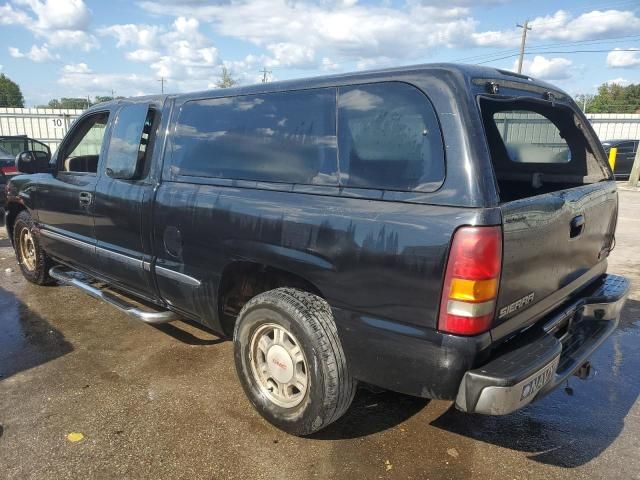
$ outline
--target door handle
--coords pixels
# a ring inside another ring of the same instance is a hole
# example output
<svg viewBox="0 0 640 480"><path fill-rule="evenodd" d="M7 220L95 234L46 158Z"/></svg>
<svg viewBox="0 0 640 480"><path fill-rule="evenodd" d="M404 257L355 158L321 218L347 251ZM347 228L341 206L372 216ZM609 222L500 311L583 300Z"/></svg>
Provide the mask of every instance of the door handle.
<svg viewBox="0 0 640 480"><path fill-rule="evenodd" d="M80 206L87 206L91 205L93 196L90 192L80 192L79 195L79 200Z"/></svg>
<svg viewBox="0 0 640 480"><path fill-rule="evenodd" d="M570 223L570 238L575 238L582 234L585 224L585 218L582 214L573 218Z"/></svg>

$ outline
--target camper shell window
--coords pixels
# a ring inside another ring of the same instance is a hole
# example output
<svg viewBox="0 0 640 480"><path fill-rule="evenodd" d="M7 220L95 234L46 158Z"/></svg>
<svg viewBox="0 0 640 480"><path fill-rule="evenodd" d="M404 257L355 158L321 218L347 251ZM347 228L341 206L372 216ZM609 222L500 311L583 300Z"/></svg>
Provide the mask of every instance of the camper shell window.
<svg viewBox="0 0 640 480"><path fill-rule="evenodd" d="M495 99L481 98L480 105L485 130L501 202L505 202L597 182L609 178L610 174L606 166L598 157L584 130L581 120L569 106L535 99Z"/></svg>

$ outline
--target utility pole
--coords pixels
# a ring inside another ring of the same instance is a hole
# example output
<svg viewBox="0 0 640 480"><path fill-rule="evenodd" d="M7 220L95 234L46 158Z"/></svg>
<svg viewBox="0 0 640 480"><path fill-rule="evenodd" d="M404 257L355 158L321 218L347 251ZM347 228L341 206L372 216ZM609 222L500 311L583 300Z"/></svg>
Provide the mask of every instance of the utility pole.
<svg viewBox="0 0 640 480"><path fill-rule="evenodd" d="M528 20L526 20L523 25L517 24L516 26L523 29L521 40L519 60L518 65L518 69L517 73L521 75L524 54L526 41L527 31L532 29L528 25Z"/></svg>
<svg viewBox="0 0 640 480"><path fill-rule="evenodd" d="M263 69L261 72L263 75L262 79L262 83L267 83L268 81L268 74L269 76L272 72L267 70L266 67L263 67Z"/></svg>
<svg viewBox="0 0 640 480"><path fill-rule="evenodd" d="M164 89L165 79L166 78L162 77L158 80L161 84L161 94L164 94Z"/></svg>

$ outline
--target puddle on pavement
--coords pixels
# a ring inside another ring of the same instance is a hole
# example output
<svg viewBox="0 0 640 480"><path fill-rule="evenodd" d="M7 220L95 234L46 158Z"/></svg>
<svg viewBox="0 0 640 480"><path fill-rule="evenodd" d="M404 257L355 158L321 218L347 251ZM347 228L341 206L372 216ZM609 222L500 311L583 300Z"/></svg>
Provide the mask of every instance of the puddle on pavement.
<svg viewBox="0 0 640 480"><path fill-rule="evenodd" d="M63 335L42 318L31 311L11 292L0 287L0 381L20 372L44 363L72 351L72 346L65 340Z"/></svg>

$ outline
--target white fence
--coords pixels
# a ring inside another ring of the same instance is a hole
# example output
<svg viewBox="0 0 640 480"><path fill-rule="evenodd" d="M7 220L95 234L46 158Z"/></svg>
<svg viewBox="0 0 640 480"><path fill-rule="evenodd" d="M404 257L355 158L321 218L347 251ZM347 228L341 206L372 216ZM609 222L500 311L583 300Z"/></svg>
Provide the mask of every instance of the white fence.
<svg viewBox="0 0 640 480"><path fill-rule="evenodd" d="M4 108L0 109L0 136L13 135L25 135L48 144L53 152L57 147L72 123L83 111L78 109L36 109ZM601 141L615 139L640 139L640 114L586 114L593 126Z"/></svg>
<svg viewBox="0 0 640 480"><path fill-rule="evenodd" d="M617 139L640 139L640 114L586 114L601 141Z"/></svg>
<svg viewBox="0 0 640 480"><path fill-rule="evenodd" d="M39 109L31 108L27 109L2 107L0 110L0 136L25 135L40 141L48 145L53 152L57 147L67 131L72 122L81 114L83 110L77 109Z"/></svg>

